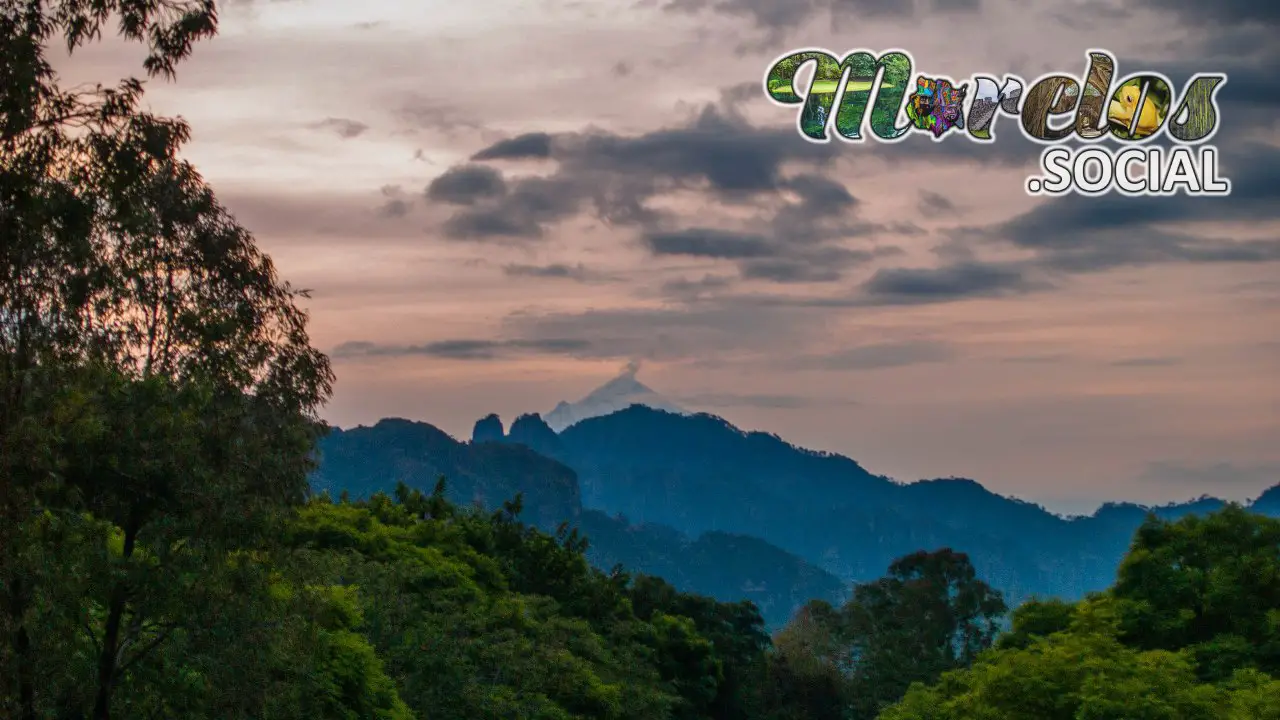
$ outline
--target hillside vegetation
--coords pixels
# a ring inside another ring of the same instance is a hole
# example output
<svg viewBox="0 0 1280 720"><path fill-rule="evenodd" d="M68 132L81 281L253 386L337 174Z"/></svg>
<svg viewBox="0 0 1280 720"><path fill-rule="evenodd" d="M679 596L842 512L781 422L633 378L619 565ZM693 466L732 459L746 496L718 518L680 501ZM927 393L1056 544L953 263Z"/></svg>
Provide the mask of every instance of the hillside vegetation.
<svg viewBox="0 0 1280 720"><path fill-rule="evenodd" d="M0 12L0 493L0 717L30 720L181 718L185 720L448 720L919 718L1116 718L1280 718L1280 523L1233 506L1203 518L1149 519L1141 526L1112 589L1076 604L1029 602L1015 612L1012 632L998 632L1006 602L963 553L944 548L904 553L882 577L857 583L846 602L812 601L771 641L757 605L684 593L661 579L592 567L588 540L568 525L547 528L541 515L522 523L523 495L483 498L489 509L449 501L447 482L425 491L402 483L349 500L309 491L316 445L329 431L317 418L334 380L327 358L311 346L301 299L180 154L188 128L144 111L141 83L128 79L115 87L61 88L45 56L53 42L76 49L116 26L125 39L147 45L146 72L166 77L217 24L212 1L34 0ZM555 468L529 451L482 450L449 466L469 494L491 471L484 458L526 458L516 471ZM706 545L767 552L754 541L723 532ZM557 503L572 510L574 490L565 474L552 488ZM539 490L539 475L518 475L513 489ZM383 482L399 472L394 463L368 469Z"/></svg>

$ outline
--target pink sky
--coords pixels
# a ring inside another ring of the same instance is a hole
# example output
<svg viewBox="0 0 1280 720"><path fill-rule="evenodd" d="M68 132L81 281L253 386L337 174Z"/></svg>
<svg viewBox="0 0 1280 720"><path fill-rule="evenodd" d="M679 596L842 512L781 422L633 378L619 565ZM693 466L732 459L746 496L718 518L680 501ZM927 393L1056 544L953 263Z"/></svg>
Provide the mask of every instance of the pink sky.
<svg viewBox="0 0 1280 720"><path fill-rule="evenodd" d="M1280 481L1278 220L1280 204L1243 162L1230 169L1240 200L1192 199L1168 212L1106 203L1104 222L1087 223L1088 202L1072 204L1064 222L1021 189L1036 157L1018 150L1014 121L996 120L997 146L984 155L959 138L941 144L808 146L794 133L795 113L767 103L759 84L770 60L795 47L908 48L924 72L953 76L1083 72L1088 47L1117 52L1120 73L1165 68L1243 73L1276 66L1263 44L1242 41L1253 26L1230 15L1241 3L1219 3L1220 18L1113 8L1099 2L921 1L951 10L903 12L904 3L788 0L615 4L577 2L261 0L225 6L220 37L200 47L172 84L150 83L154 109L183 115L195 129L188 155L294 284L313 289L313 338L326 352L348 343L370 343L378 352L335 355L338 389L324 415L343 427L392 415L424 420L463 438L481 415L547 411L561 399L575 400L638 358L643 381L671 398L808 447L848 454L873 471L906 480L955 475L1059 509L1080 511L1110 498L1160 502L1208 493L1243 500ZM1223 104L1222 153L1254 158L1243 143L1275 137L1273 98ZM139 51L109 41L60 64L67 80L110 79L140 72ZM550 133L550 158L467 164L480 150L529 133ZM697 235L769 244L765 257L671 254L657 251ZM906 276L944 285L929 301L872 292ZM1019 281L968 284L1014 267ZM1212 249L1230 246L1244 254L1226 263ZM922 207L927 193L943 197L950 208ZM826 203L842 186L857 201Z"/></svg>

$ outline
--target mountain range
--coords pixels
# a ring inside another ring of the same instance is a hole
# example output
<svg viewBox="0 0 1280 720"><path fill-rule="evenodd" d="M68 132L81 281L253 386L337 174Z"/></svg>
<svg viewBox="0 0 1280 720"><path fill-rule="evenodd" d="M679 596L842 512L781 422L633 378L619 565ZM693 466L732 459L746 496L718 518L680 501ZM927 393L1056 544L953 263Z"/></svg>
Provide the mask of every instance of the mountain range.
<svg viewBox="0 0 1280 720"><path fill-rule="evenodd" d="M952 477L904 484L869 472L850 457L801 449L772 434L743 431L717 416L682 411L637 381L633 368L577 403L558 406L560 420L574 419L558 431L536 413L519 416L507 429L494 414L477 422L470 442L460 442L429 424L389 418L369 427L333 431L320 443L320 464L312 480L316 489L362 496L392 489L398 480L429 491L440 474L448 477L450 499L493 507L519 493L523 496L526 521L549 529L567 521L590 538L589 559L604 570L621 563L627 570L662 576L683 589L727 600L753 599L774 627L786 621L797 606L814 597L838 601L850 584L880 577L893 560L916 550L948 547L968 554L981 577L1004 592L1011 605L1033 595L1073 599L1110 585L1135 530L1150 513L1167 518L1214 511L1226 503L1214 498L1153 508L1127 503L1107 503L1090 516L1065 518L1038 505L994 494L973 480ZM1254 511L1280 517L1280 488L1276 486L1249 505ZM650 398L661 408L635 403L617 409L619 402Z"/></svg>
<svg viewBox="0 0 1280 720"><path fill-rule="evenodd" d="M446 478L446 494L452 502L494 509L518 495L522 498L524 521L552 532L564 522L579 529L589 540L588 558L605 571L619 565L629 571L662 577L681 589L729 601L748 599L756 603L768 623L775 627L786 621L797 607L815 597L837 602L846 592L844 581L799 557L750 535L715 531L689 536L667 525L631 521L622 514L583 507L575 470L532 450L525 443L542 446L558 437L536 414L519 418L505 434L496 415L476 423L476 440L461 443L432 425L401 419L384 419L370 427L331 430L319 443L320 462L311 479L313 491L364 499L377 492L390 493L399 481L429 493L439 478Z"/></svg>

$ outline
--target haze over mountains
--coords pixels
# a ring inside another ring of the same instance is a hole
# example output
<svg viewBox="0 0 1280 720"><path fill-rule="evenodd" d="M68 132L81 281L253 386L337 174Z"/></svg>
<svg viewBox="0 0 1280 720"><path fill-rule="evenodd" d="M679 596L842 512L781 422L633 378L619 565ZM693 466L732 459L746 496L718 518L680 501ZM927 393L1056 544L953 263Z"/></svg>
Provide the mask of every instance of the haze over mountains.
<svg viewBox="0 0 1280 720"><path fill-rule="evenodd" d="M1169 518L1215 510L1226 503L1212 498L1154 508L1111 502L1087 517L1063 517L1032 503L996 495L971 479L945 478L906 484L871 473L851 458L799 448L772 434L744 431L713 415L687 413L638 381L633 367L576 403L561 403L545 420L537 414L520 415L508 428L493 414L477 422L470 442L460 442L429 424L389 418L369 427L334 431L320 443L321 463L312 482L317 489L360 497L392 489L398 480L429 491L440 474L447 477L450 498L492 508L521 493L527 520L550 530L567 521L591 539L590 559L602 569L621 563L627 570L662 576L681 588L728 600L756 600L771 625L781 625L800 604L812 598L838 599L849 583L878 578L894 559L917 550L947 547L968 553L981 576L1016 602L1033 595L1075 598L1110 585L1134 531L1150 511ZM1255 511L1280 516L1279 485L1250 504Z"/></svg>

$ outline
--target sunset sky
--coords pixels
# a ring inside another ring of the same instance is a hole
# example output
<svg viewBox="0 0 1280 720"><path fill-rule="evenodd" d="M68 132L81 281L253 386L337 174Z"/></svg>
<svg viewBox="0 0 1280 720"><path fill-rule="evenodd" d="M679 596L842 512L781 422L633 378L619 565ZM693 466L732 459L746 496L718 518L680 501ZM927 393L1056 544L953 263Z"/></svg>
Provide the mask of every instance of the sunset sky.
<svg viewBox="0 0 1280 720"><path fill-rule="evenodd" d="M313 339L333 357L339 382L325 418L343 427L393 416L425 420L463 438L482 415L548 411L561 399L575 400L637 360L642 381L675 401L812 448L848 454L872 471L905 480L954 475L1064 511L1088 510L1111 498L1163 503L1208 493L1241 501L1280 481L1280 147L1275 142L1280 104L1280 3L1233 0L643 0L633 3L491 0L241 0L223 6L221 33L180 68L176 83L150 82L152 108L185 117L195 129L187 154L294 284L312 289ZM996 119L994 146L916 136L898 144L808 144L796 132L796 113L768 102L761 81L771 61L788 50L814 46L836 50L906 48L925 74L1036 77L1053 69L1083 77L1089 47L1114 51L1120 74L1157 69L1181 86L1193 72L1227 72L1217 144L1234 193L1229 199L1029 198L1022 188L1039 155L1008 116ZM67 82L140 75L141 49L107 41L58 64Z"/></svg>

